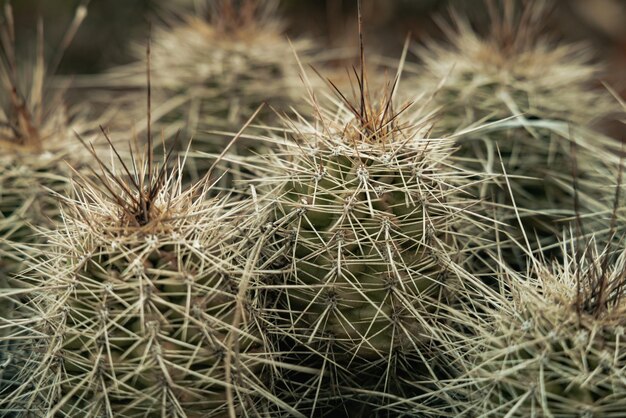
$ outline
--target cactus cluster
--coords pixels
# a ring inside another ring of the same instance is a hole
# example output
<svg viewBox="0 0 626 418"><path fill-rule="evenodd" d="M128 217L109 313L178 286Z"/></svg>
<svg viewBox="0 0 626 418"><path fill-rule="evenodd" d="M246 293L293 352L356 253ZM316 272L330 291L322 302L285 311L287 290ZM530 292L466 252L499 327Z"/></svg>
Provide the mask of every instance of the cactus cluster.
<svg viewBox="0 0 626 418"><path fill-rule="evenodd" d="M418 51L422 63L407 63L408 42L392 81L382 81L380 66L366 66L361 18L359 22L359 60L351 80L352 95L329 79L326 87L311 81L297 52L306 44L285 41L271 0L218 0L154 27L144 58L102 76L98 88L115 86L113 106L128 115L101 129L108 153L82 134L98 122L82 120L67 112L62 93L45 95L43 57L38 57L32 80L23 80L13 52L14 24L9 12L0 31L0 83L9 94L0 97L0 327L0 415L12 417L373 417L620 417L626 393L624 337L624 217L623 168L614 143L593 129L593 121L606 117L614 107L607 94L592 87L596 71L582 47L556 43L540 34L546 5L536 0L517 10L512 2L488 2L492 29L480 37L465 19L455 15L456 29L446 29L449 47L434 43ZM169 138L183 127L183 139L200 134L204 143L191 142L183 156ZM262 102L293 108L291 113L263 114L257 110ZM228 141L205 134L211 129L239 132ZM152 131L162 131L163 157L157 157ZM110 139L120 136L130 143L128 154ZM243 138L252 152L230 152ZM265 125L247 132L258 114ZM331 68L314 68L318 74L336 72ZM420 68L407 78L404 69Z"/></svg>

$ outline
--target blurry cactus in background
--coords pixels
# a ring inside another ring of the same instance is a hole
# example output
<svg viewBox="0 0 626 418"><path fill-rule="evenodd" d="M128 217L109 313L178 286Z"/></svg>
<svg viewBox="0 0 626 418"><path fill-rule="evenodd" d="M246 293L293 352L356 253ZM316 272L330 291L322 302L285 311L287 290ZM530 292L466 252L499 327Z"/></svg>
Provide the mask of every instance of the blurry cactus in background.
<svg viewBox="0 0 626 418"><path fill-rule="evenodd" d="M435 94L439 104L445 105L440 129L459 130L481 120L498 120L513 116L529 120L540 119L564 121L585 125L604 116L615 109L608 96L594 88L602 68L592 62L593 56L585 45L560 42L546 32L545 23L550 11L550 2L538 1L516 2L508 0L500 3L484 0L491 19L485 31L474 27L468 19L457 12L452 12L452 24L439 19L446 36L446 42L431 42L415 50L425 66L423 86L432 88L443 82L442 88Z"/></svg>
<svg viewBox="0 0 626 418"><path fill-rule="evenodd" d="M607 92L594 86L601 68L591 62L590 52L584 45L560 43L543 33L550 3L539 1L520 3L509 1L499 3L485 0L491 19L486 35L479 34L465 18L453 12L454 25L442 24L448 41L432 43L418 49L417 53L423 64L417 84L433 93L440 115L439 129L443 132L455 131L460 133L458 158L471 158L467 167L480 172L506 173L499 185L483 185L479 193L482 198L497 205L517 206L523 228L519 228L515 210L499 210L498 219L510 225L504 232L520 242L527 240L544 249L555 248L565 220L574 216L574 199L571 184L578 179L581 187L589 185L583 180L596 173L598 161L617 163L615 152L618 148L612 140L592 131L592 122L606 118L617 108ZM593 186L580 191L599 200L607 196Z"/></svg>
<svg viewBox="0 0 626 418"><path fill-rule="evenodd" d="M268 104L263 113L266 117L275 115L270 106L285 112L300 103L303 95L295 55L299 53L302 61L307 61L307 52L313 44L305 39L288 40L283 31L283 23L278 15L276 0L246 0L242 2L230 0L197 2L195 11L173 7L167 8L163 13L163 22L154 23L151 36L154 75L153 80L155 102L154 121L162 121L167 138L181 128L195 139L194 149L218 153L225 144L224 138L208 132L215 130L237 131L262 103ZM127 89L142 89L145 85L144 57L143 48L136 48L135 58L138 62L115 68L95 82L111 87ZM136 113L130 112L126 121L141 130L144 125ZM136 97L130 95L130 103L136 102ZM124 98L117 102L123 107Z"/></svg>
<svg viewBox="0 0 626 418"><path fill-rule="evenodd" d="M49 86L48 67L45 62L43 47L43 26L39 25L37 51L33 62L16 55L14 46L15 36L11 7L8 2L5 6L1 30L0 77L2 92L0 96L0 148L2 152L0 159L0 206L1 210L0 229L3 239L17 241L30 240L33 236L28 224L47 224L57 210L56 200L51 197L46 188L59 192L67 188L67 178L71 171L63 160L72 157L72 151L78 144L72 131L85 129L84 123L78 120L78 116L65 106L62 89L53 89ZM60 50L56 51L58 56L62 52L85 15L85 9L79 9Z"/></svg>
<svg viewBox="0 0 626 418"><path fill-rule="evenodd" d="M90 126L75 109L69 109L64 100L64 87L52 89L50 77L61 56L86 14L86 10L82 7L77 9L75 17L50 64L46 63L44 54L43 23L38 26L35 57L25 57L15 48L16 34L11 6L7 1L0 17L0 292L9 290L13 287L12 276L21 269L25 251L24 244L41 241L43 237L37 237L33 228L40 226L51 226L59 217L57 199L52 193L64 194L69 188L68 180L72 172L66 161L74 161L76 170L80 168L86 158L74 136L74 131L85 132ZM0 303L0 319L11 317L13 304L3 299ZM0 364L5 361L5 343L0 340ZM6 324L0 330L0 338L7 332Z"/></svg>

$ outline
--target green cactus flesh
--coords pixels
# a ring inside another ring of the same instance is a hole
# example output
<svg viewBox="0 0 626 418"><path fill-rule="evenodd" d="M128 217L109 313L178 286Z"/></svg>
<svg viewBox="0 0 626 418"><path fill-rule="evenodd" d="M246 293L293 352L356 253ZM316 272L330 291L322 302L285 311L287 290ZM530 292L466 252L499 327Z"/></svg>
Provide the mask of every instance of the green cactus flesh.
<svg viewBox="0 0 626 418"><path fill-rule="evenodd" d="M411 299L423 295L432 295L445 265L434 256L440 248L429 247L443 235L427 236L423 208L407 201L404 182L411 184L417 180L409 165L418 153L398 156L399 161L388 166L367 156L363 159L331 156L328 150L321 150L313 165L301 160L299 169L315 173L315 163L322 171L320 180L300 178L289 184L283 211L297 214L292 225L296 230L294 252L294 284L289 290L289 308L302 315L292 314L296 328L305 323L311 328L310 338L334 338L338 345L347 344L348 352L355 356L383 356L391 350L403 346L408 350L419 338L422 325L409 319L418 315L420 302ZM441 231L441 216L432 215L427 224L434 231ZM398 164L408 164L399 170Z"/></svg>

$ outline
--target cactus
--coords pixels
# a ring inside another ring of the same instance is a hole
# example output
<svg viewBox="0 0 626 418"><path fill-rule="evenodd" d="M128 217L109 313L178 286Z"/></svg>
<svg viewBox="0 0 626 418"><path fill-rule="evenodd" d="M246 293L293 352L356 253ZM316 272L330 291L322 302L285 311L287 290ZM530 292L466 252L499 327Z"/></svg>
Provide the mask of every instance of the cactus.
<svg viewBox="0 0 626 418"><path fill-rule="evenodd" d="M584 417L588 418L621 415L626 385L623 365L626 355L622 342L624 331L624 274L626 267L626 253L623 248L624 234L620 211L623 200L622 166L617 176L612 206L603 207L602 213L611 213L607 232L600 230L585 234L585 223L589 221L578 214L572 227L571 238L560 241L563 258L550 264L527 249L529 271L522 273L511 269L501 253L493 256L492 270L500 278L498 291L469 286L456 309L452 314L457 332L450 340L451 361L458 365L461 372L451 381L441 385L440 390L461 401L457 413L472 416L501 416L520 417L533 416ZM600 222L593 218L592 227L598 226Z"/></svg>
<svg viewBox="0 0 626 418"><path fill-rule="evenodd" d="M351 414L364 407L363 414L380 406L381 412L394 396L403 399L423 390L424 386L403 384L408 380L434 381L445 373L438 363L437 345L445 339L444 319L437 315L437 306L445 302L463 271L455 260L464 258L463 228L466 223L479 223L468 210L469 200L464 194L466 174L448 161L453 149L454 139L429 138L429 115L423 115L409 103L399 108L392 102L397 80L371 99L365 75L362 71L356 82L360 91L359 103L353 104L338 90L337 110L315 107L315 120L284 120L285 139L267 139L278 144L279 151L259 157L248 165L257 167L256 180L274 209L273 227L277 234L271 253L283 255L286 266L282 277L269 287L283 289L276 308L265 314L275 321L277 335L295 343L302 356L296 362L312 365L316 357L322 374L315 379L300 376L291 389L300 395L293 401L298 408L326 410L337 400L340 409L333 412ZM434 408L426 399L421 407Z"/></svg>
<svg viewBox="0 0 626 418"><path fill-rule="evenodd" d="M522 275L508 271L508 298L492 299L484 315L485 320L478 335L465 340L467 378L455 387L468 388L471 416L495 416L526 417L530 416L587 417L617 416L623 412L626 388L623 364L626 359L624 347L624 305L623 292L625 260L623 251L616 256L612 252L598 251L591 245L584 249L585 253L575 253L568 243L564 243L566 255L565 263L550 266L535 259L530 275Z"/></svg>
<svg viewBox="0 0 626 418"><path fill-rule="evenodd" d="M77 150L72 131L84 132L90 129L80 113L66 107L63 98L64 88L54 90L49 86L48 72L49 68L44 59L42 26L39 27L39 39L36 58L31 62L16 55L14 42L16 37L11 4L6 2L0 20L0 292L13 287L12 276L23 267L24 250L21 246L34 243L42 239L34 234L33 225L52 225L58 218L57 202L50 192L63 193L70 189L67 180L71 172L65 160L76 162L76 168L80 168L80 163L86 155ZM67 44L85 16L85 7L79 7L65 38ZM13 305L6 300L0 303L0 319L11 317ZM7 354L5 341L0 340L0 364L5 363ZM0 338L7 333L8 329L0 329Z"/></svg>
<svg viewBox="0 0 626 418"><path fill-rule="evenodd" d="M120 154L105 130L111 164L82 138L89 127L63 105L63 89L52 92L46 87L43 55L37 57L30 83L24 83L13 49L13 23L9 8L0 31L0 82L8 94L0 96L0 300L0 415L62 417L290 417L497 416L620 417L626 404L623 291L625 278L623 168L610 139L593 131L593 123L615 107L591 86L597 70L582 47L556 43L540 34L546 4L532 0L519 11L512 1L487 3L492 22L488 37L479 36L467 21L455 14L456 28L445 27L451 46L432 44L418 52L423 61L418 91L432 94L433 104L414 89L399 89L408 43L393 82L368 81L360 19L360 67L347 75L354 98L328 79L330 93L311 83L294 53L310 47L308 41L284 41L272 0L195 1L196 14L175 10L151 34L152 53L97 79L107 86L125 89L112 106L124 113L112 129L131 121L140 132L147 119L147 144L130 146L130 161ZM152 118L167 139L183 127L200 136L197 150L177 159L178 141L155 163ZM138 115L135 97L143 87L147 60L148 118ZM233 130L243 126L224 149L208 129ZM268 125L267 132L241 135L258 114ZM252 196L236 196L229 177L244 178ZM295 109L292 116L273 112L262 104ZM100 170L83 171L85 156L96 161ZM201 179L186 186L190 161L192 178L208 167ZM562 239L567 221L578 238ZM81 7L66 41L85 14ZM235 170L212 177L224 164ZM312 113L298 106L308 100ZM232 192L220 197L223 184ZM152 110L152 95L161 103Z"/></svg>
<svg viewBox="0 0 626 418"><path fill-rule="evenodd" d="M550 2L530 1L521 7L508 0L499 5L486 1L491 19L486 34L482 36L475 30L467 19L453 12L453 26L443 22L442 26L447 38L445 43L431 43L418 49L416 54L423 62L426 71L420 83L429 90L442 83L436 94L436 103L445 106L439 128L448 132L462 129L484 119L499 120L514 115L527 120L537 119L566 121L581 125L587 125L614 109L607 97L594 90L593 85L602 68L591 62L590 50L579 44L560 43L543 33Z"/></svg>
<svg viewBox="0 0 626 418"><path fill-rule="evenodd" d="M547 14L547 2L532 1L519 8L508 0L499 7L493 2L486 2L491 18L488 36L480 36L465 18L454 15L455 28L444 24L448 44L432 43L416 52L422 61L420 87L431 91L438 85L434 101L441 109L439 129L443 132L465 132L460 136L458 156L481 161L468 167L475 170L496 173L501 171L501 157L513 197L504 179L498 186L483 185L480 196L487 200L506 206L516 205L523 224L523 231L519 230L515 212L509 210L499 211L498 218L514 227L509 233L522 242L524 233L532 243L538 236L540 246L546 248L556 245L555 239L564 227L558 221L574 214L571 184L575 168L572 162L572 143L577 144L578 175L582 178L595 171L594 164L602 158L611 158L611 152L604 151L604 147L616 149L610 140L602 141L588 130L594 121L608 116L615 108L607 95L595 90L593 84L600 68L591 62L588 50L581 45L558 43L541 33ZM604 196L591 187L586 192L598 199ZM473 129L480 124L488 125L487 129Z"/></svg>
<svg viewBox="0 0 626 418"><path fill-rule="evenodd" d="M18 300L13 322L27 325L14 330L7 340L16 347L12 368L14 387L0 398L2 412L55 416L101 416L140 417L151 416L211 417L240 415L254 411L265 416L272 404L263 405L262 361L269 362L263 350L262 336L252 313L255 302L238 289L246 273L242 259L247 240L237 239L241 205L232 205L221 199L206 199L211 188L206 181L183 191L180 165L168 172L163 168L156 170L149 157L147 161L133 161L136 172L131 174L122 161L125 177L105 168L92 180L85 178L75 184L74 199L66 199L62 227L47 232L47 242L29 271L20 276L27 296Z"/></svg>
<svg viewBox="0 0 626 418"><path fill-rule="evenodd" d="M283 24L278 16L276 0L219 0L197 2L195 13L180 7L171 7L165 13L164 23L155 26L152 31L153 93L156 105L152 117L166 139L172 139L181 129L185 138L194 138L190 150L219 155L229 138L225 132L235 132L263 105L258 117L266 122L273 120L276 110L286 111L300 105L303 94L297 68L296 52L305 63L314 44L305 38L289 41L283 31ZM146 124L133 105L137 100L137 93L144 90L144 61L143 48L137 47L134 54L136 61L126 66L117 67L93 81L87 81L88 85L106 87L106 91L123 89L124 93L115 99L119 116L113 130L126 130L131 125L140 132ZM186 153L187 144L182 144L180 151L187 154L188 177L184 182L197 180L209 166L206 158L198 158L193 152ZM229 149L229 154L247 154L254 143L242 138ZM220 178L219 188L230 189L235 172L230 170L228 174Z"/></svg>
<svg viewBox="0 0 626 418"><path fill-rule="evenodd" d="M311 42L303 39L289 42L283 32L282 24L276 13L276 0L247 0L240 2L229 0L199 2L195 13L176 7L166 15L165 24L155 25L152 32L154 77L153 81L155 100L158 104L154 113L154 120L163 120L166 134L174 134L178 129L185 128L189 134L194 136L195 146L200 150L214 152L220 148L221 143L215 144L216 136L208 135L206 131L220 129L237 130L263 102L284 110L297 103L302 96L294 52L302 53L311 48ZM106 86L140 89L144 86L143 47L135 51L137 62L126 67L115 68L100 81ZM132 119L141 130L143 123L131 111ZM134 95L129 95L130 105L136 101ZM264 116L274 115L267 107Z"/></svg>

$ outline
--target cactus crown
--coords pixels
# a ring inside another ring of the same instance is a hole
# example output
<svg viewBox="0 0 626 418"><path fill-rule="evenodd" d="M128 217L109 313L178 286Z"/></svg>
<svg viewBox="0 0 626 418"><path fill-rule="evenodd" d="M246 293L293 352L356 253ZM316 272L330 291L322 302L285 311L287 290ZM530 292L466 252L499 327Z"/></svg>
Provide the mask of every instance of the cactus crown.
<svg viewBox="0 0 626 418"><path fill-rule="evenodd" d="M84 193L94 202L101 200L100 196L106 196L115 208L109 215L111 222L125 228L141 228L151 225L156 228L164 220L172 217L183 201L188 201L189 196L194 194L198 185L192 187L184 192L179 192L181 188L180 167L178 163L170 173L166 172L173 156L173 146L166 152L165 161L160 167L153 162L151 141L149 141L149 150L145 158L133 158L132 165L132 172L115 148L106 132L102 130L114 154L123 169L123 175L114 173L114 169L107 168L100 157L96 154L92 147L89 148L101 169L100 174L93 170L98 183L83 176L82 181L89 183L91 187L83 187Z"/></svg>
<svg viewBox="0 0 626 418"><path fill-rule="evenodd" d="M527 60L539 59L545 54L549 56L552 49L550 36L544 34L545 23L550 11L549 2L530 1L524 2L520 5L516 2L508 0L500 2L485 0L489 21L487 34L481 34L473 28L471 23L454 10L451 12L453 23L439 22L441 26L451 43L451 51L455 50L467 58L481 58L474 63L485 68L490 67L522 72L526 69L518 65Z"/></svg>
<svg viewBox="0 0 626 418"><path fill-rule="evenodd" d="M97 183L82 176L83 182L88 182L90 187L83 187L84 193L94 202L101 201L101 196L106 196L113 205L113 213L107 214L109 221L105 225L113 224L123 228L160 228L164 221L173 218L177 210L184 210L184 205L189 204L191 198L205 182L198 182L183 192L181 167L178 163L171 172L167 172L178 141L178 135L169 150L165 152L164 162L159 166L154 160L154 154L151 124L152 107L151 100L151 75L150 42L146 49L147 64L147 149L144 155L135 142L135 152L131 142L130 149L132 172L114 145L104 128L100 128L111 149L112 153L123 169L122 175L115 173L115 168L107 168L92 145L88 145L78 134L77 137L90 152L101 169L99 174L92 168L93 173L98 181ZM118 216L111 216L116 212Z"/></svg>
<svg viewBox="0 0 626 418"><path fill-rule="evenodd" d="M334 91L337 97L345 106L354 117L351 121L346 124L343 135L346 141L351 142L356 146L361 143L378 144L383 146L401 132L402 128L397 119L403 111L410 107L411 103L406 104L400 111L395 112L393 108L393 98L399 77L395 78L392 83L387 82L378 101L370 98L366 74L363 69L365 64L362 51L361 56L361 74L355 72L355 76L359 97L352 101L342 93L340 89L328 79L327 81Z"/></svg>
<svg viewBox="0 0 626 418"><path fill-rule="evenodd" d="M380 145L385 148L386 143L393 142L406 126L402 126L398 120L400 115L414 104L410 101L397 111L394 110L394 98L402 70L402 65L398 68L397 73L392 82L386 81L382 92L377 92L375 100L371 96L367 77L362 29L362 18L360 8L360 2L358 2L359 12L359 69L353 68L354 80L349 72L348 77L352 88L353 96L352 100L341 91L339 87L329 79L325 80L338 99L354 118L347 122L343 131L343 136L345 141L353 144L356 149L363 144ZM317 116L323 121L324 117L320 109L316 107ZM315 103L316 99L312 96L311 100ZM319 77L323 77L316 71Z"/></svg>

